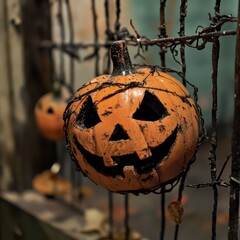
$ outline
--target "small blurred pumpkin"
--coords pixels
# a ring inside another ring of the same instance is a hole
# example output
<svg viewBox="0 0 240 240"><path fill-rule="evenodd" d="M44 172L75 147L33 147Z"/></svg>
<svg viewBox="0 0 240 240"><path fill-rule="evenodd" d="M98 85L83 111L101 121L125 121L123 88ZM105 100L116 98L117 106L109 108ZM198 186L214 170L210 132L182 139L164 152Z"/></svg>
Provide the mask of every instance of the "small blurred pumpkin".
<svg viewBox="0 0 240 240"><path fill-rule="evenodd" d="M35 176L34 177L32 181L32 186L34 190L47 197L62 197L67 201L73 203L75 195L76 196L80 198L85 198L90 197L93 193L93 189L90 187L86 185L82 185L79 187L74 187L70 180L66 179L60 175L60 173L61 165L57 162L55 162L50 169L44 170L43 172L39 173Z"/></svg>
<svg viewBox="0 0 240 240"><path fill-rule="evenodd" d="M71 156L89 178L96 183L101 185L112 191L119 192L148 192L177 179L187 167L194 155L198 143L199 131L199 118L197 109L186 88L177 80L166 73L154 71L149 68L135 69L132 65L125 42L117 41L112 45L111 52L113 64L113 70L112 75L104 75L97 77L81 87L75 94L74 98L68 105L64 115L66 136Z"/></svg>
<svg viewBox="0 0 240 240"><path fill-rule="evenodd" d="M67 104L67 99L68 94L67 93L65 97L61 92L60 86L53 86L58 89L57 90L52 92L49 92L43 95L37 102L35 106L34 112L35 116L36 124L40 133L46 138L50 140L59 140L64 139L65 136L63 128L64 124L63 118L63 114Z"/></svg>
<svg viewBox="0 0 240 240"><path fill-rule="evenodd" d="M68 194L72 191L72 185L70 181L65 179L58 174L55 173L50 170L45 170L45 171L35 176L32 182L33 188L33 189L42 194L46 196L52 197L56 196L60 196Z"/></svg>

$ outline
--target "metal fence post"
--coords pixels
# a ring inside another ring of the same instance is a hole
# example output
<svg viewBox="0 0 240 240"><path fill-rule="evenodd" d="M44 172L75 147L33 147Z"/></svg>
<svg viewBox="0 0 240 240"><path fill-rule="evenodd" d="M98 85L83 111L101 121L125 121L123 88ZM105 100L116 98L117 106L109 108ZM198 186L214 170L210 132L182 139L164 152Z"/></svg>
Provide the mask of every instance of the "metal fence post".
<svg viewBox="0 0 240 240"><path fill-rule="evenodd" d="M234 92L234 110L235 108L234 115L233 125L232 146L232 155L231 180L230 196L229 203L229 223L228 240L238 240L238 228L239 206L239 197L240 165L240 2L239 0L238 13L237 35L236 46L235 71Z"/></svg>

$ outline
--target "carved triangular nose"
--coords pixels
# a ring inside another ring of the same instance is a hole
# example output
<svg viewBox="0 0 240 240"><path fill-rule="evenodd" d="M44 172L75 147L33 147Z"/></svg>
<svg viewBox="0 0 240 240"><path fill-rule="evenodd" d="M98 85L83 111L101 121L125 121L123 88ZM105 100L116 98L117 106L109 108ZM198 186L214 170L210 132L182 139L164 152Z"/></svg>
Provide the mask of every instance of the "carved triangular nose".
<svg viewBox="0 0 240 240"><path fill-rule="evenodd" d="M121 125L117 124L115 127L115 128L109 140L111 141L115 141L124 140L130 139L128 135L124 129L123 129Z"/></svg>

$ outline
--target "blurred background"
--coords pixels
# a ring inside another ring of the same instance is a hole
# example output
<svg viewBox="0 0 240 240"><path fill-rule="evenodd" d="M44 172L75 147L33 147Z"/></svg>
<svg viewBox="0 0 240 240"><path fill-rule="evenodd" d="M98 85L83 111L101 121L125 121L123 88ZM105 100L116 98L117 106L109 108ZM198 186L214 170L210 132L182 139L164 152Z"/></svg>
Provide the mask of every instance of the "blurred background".
<svg viewBox="0 0 240 240"><path fill-rule="evenodd" d="M90 44L96 42L96 32L94 32L93 1L87 0L69 0L73 31L71 32L71 23L67 1L47 0L37 1L1 0L0 5L0 105L0 150L1 240L22 239L100 239L101 233L99 226L89 232L80 231L86 222L83 214L89 209L99 210L104 217L109 215L109 194L107 190L96 185L76 171L65 145L65 139L54 141L47 139L38 132L34 115L34 108L40 97L53 89L53 82L59 81L71 86L73 92L96 76L96 63L98 67L98 75L103 74L106 67L106 48L99 48L99 59L97 63L93 47L77 48L63 52L57 44L73 42L80 44ZM217 113L218 131L216 156L218 173L231 151L232 124L234 109L234 72L236 35L220 37L220 52L218 74L218 109ZM184 214L178 239L211 239L213 193L211 187L198 189L185 187L182 203L184 208ZM198 87L198 102L202 110L208 137L211 137L212 111L212 44L208 42L203 50L186 47L186 80ZM120 29L127 28L130 34L135 36L130 20L140 35L152 39L158 39L160 20L160 0L132 0L130 1L120 1ZM130 194L129 199L130 228L139 233L134 239L159 239L161 228L161 196L154 194L141 195L137 196ZM214 16L215 1L194 1L188 2L185 28L185 35L195 35L203 28L210 26L210 16ZM51 168L54 163L58 163L56 172L67 182L68 195L54 196L51 200L42 193L33 188L33 181L38 175ZM210 138L200 146L196 161L191 167L185 185L211 182L209 162ZM220 187L218 198L217 240L227 239L229 198L229 188ZM165 16L167 36L171 37L179 35L180 1L167 0ZM129 46L132 63L160 65L159 47L151 46L143 53L144 58L136 57L137 47ZM99 0L94 2L97 19L98 41L103 44L106 40L105 0ZM120 229L124 226L125 212L123 194L113 194L114 203L113 216L116 227ZM166 239L174 239L175 224L171 220L167 211L167 204L177 199L178 189L174 188L172 192L166 194ZM237 16L237 0L221 2L221 15ZM110 28L114 31L117 15L116 1L109 1L109 18ZM181 66L173 60L171 53L166 52L166 66L181 72ZM230 168L230 161L223 172L222 179L229 182ZM224 24L221 30L236 30L236 22ZM80 186L82 190L72 191ZM62 8L60 17L59 6ZM188 88L192 95L192 88Z"/></svg>

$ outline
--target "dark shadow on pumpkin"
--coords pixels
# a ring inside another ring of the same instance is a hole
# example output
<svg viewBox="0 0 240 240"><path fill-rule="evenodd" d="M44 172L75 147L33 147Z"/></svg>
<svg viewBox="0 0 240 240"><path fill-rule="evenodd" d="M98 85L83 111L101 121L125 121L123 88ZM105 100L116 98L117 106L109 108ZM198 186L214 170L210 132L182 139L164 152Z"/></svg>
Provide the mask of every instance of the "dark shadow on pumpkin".
<svg viewBox="0 0 240 240"><path fill-rule="evenodd" d="M154 169L169 155L177 137L178 129L178 125L173 131L169 137L161 144L154 148L150 148L152 155L151 157L141 161L136 153L119 156L115 156L111 158L119 165L116 166L108 167L104 165L103 157L98 156L91 153L84 148L78 141L76 136L74 136L74 142L77 148L82 154L88 163L90 165L98 172L106 176L110 176L114 178L119 177L124 177L124 173L123 168L126 166L134 166L135 170L138 174L142 174L151 172Z"/></svg>

